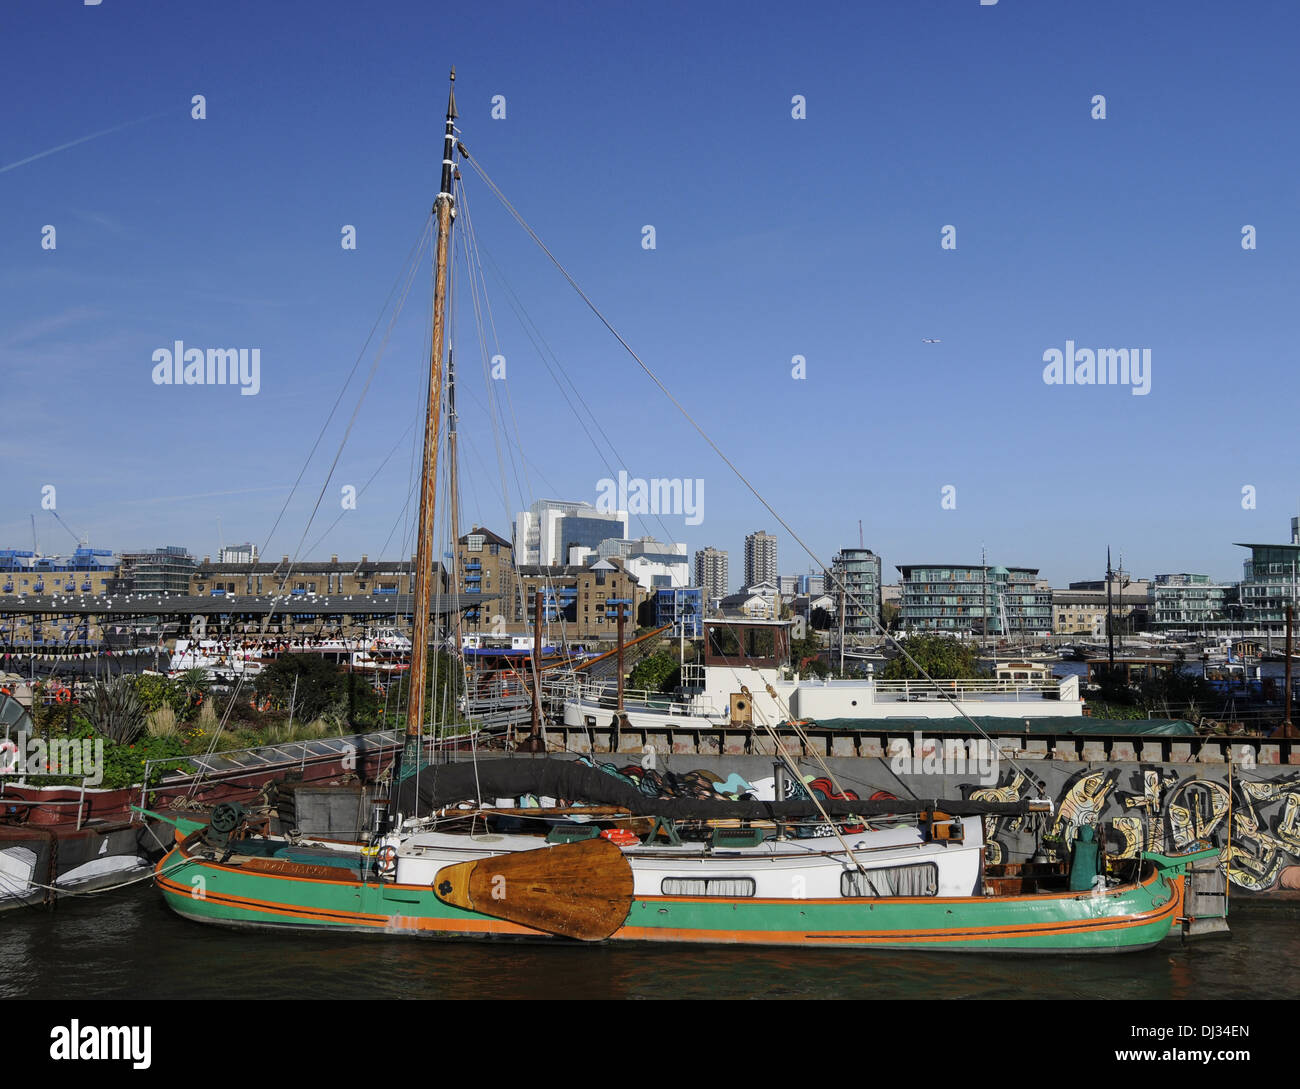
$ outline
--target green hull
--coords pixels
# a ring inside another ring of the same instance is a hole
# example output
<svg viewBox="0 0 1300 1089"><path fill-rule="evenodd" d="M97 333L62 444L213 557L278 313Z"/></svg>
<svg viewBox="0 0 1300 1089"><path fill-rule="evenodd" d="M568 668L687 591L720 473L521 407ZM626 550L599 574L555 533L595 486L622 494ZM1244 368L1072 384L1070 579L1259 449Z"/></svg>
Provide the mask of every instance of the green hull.
<svg viewBox="0 0 1300 1089"><path fill-rule="evenodd" d="M1165 938L1182 915L1185 866L1167 859L1151 866L1141 881L1101 893L1058 893L1000 897L849 898L821 900L634 897L625 922L608 940L624 941L1035 953L1121 952L1150 948ZM446 904L429 887L347 879L312 875L320 866L267 874L189 856L181 845L158 863L157 880L170 907L185 918L224 926L375 933L455 939L565 940L532 928Z"/></svg>

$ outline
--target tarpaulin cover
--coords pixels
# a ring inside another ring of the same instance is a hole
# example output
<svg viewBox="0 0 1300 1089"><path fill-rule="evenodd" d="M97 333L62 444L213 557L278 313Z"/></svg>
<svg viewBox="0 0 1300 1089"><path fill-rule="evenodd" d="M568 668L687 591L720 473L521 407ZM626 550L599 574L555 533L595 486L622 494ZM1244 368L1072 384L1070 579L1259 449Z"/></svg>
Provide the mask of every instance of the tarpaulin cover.
<svg viewBox="0 0 1300 1089"><path fill-rule="evenodd" d="M992 736L1040 736L1047 735L1132 737L1137 736L1194 736L1197 732L1192 723L1176 719L1139 719L1129 720L1066 716L1056 716L1024 719L1011 717L973 716L980 729ZM892 734L918 732L929 735L956 734L977 734L977 730L964 718L900 718L867 719L843 718L812 720L805 725L805 729L857 730Z"/></svg>
<svg viewBox="0 0 1300 1089"><path fill-rule="evenodd" d="M468 800L541 795L589 804L626 807L633 814L679 819L789 819L821 816L817 805L808 799L773 802L648 797L634 786L600 769L575 760L515 758L468 763L426 766L400 783L397 809L404 814L427 813L438 808ZM830 816L905 814L934 809L953 815L1021 814L1027 811L1027 802L982 802L946 799L904 799L896 800L828 800L821 803Z"/></svg>

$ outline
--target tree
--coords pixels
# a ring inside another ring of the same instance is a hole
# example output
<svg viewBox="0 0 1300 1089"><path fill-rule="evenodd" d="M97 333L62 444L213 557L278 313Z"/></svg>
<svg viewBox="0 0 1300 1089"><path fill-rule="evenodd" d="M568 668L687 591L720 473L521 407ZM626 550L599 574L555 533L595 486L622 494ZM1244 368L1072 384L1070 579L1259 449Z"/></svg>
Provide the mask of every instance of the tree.
<svg viewBox="0 0 1300 1089"><path fill-rule="evenodd" d="M833 672L830 666L819 657L811 657L799 665L799 672L804 675L814 676L820 678L825 678L831 676Z"/></svg>
<svg viewBox="0 0 1300 1089"><path fill-rule="evenodd" d="M672 692L680 683L680 667L676 655L666 650L662 650L639 661L629 675L629 688L654 692Z"/></svg>
<svg viewBox="0 0 1300 1089"><path fill-rule="evenodd" d="M978 665L978 654L975 646L953 638L937 634L913 636L901 640L901 647L934 679L962 679L977 678L983 675ZM887 663L880 675L885 680L920 679L922 674L905 658L900 656Z"/></svg>
<svg viewBox="0 0 1300 1089"><path fill-rule="evenodd" d="M823 646L814 634L810 634L802 638L791 640L790 647L791 661L800 672L804 671L805 664L810 660L817 661Z"/></svg>
<svg viewBox="0 0 1300 1089"><path fill-rule="evenodd" d="M425 699L426 717L435 722L444 722L460 719L456 701L463 690L462 668L456 657L445 651L438 651L430 656L427 662L425 680ZM409 674L405 674L394 688L390 690L387 706L391 709L406 709L409 705L410 680ZM532 676L531 668L525 668L524 675L531 692Z"/></svg>
<svg viewBox="0 0 1300 1089"><path fill-rule="evenodd" d="M376 698L365 678L344 672L339 666L317 654L287 654L278 658L260 673L255 680L255 689L260 697L269 698L277 705L288 712L292 700L294 718L309 722L327 712L332 712L353 722L369 722L374 720L377 710Z"/></svg>

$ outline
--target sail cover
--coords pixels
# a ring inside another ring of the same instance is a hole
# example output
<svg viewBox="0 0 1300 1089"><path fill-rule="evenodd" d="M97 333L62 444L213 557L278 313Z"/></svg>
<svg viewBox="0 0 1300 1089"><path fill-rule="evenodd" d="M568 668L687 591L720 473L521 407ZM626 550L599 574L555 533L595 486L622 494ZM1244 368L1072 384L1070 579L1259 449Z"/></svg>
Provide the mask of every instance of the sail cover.
<svg viewBox="0 0 1300 1089"><path fill-rule="evenodd" d="M522 757L469 763L424 766L400 783L397 808L404 814L421 813L466 801L533 794L593 805L623 806L633 814L681 820L708 819L789 820L820 817L821 809L808 799L773 802L647 796L629 782L605 770L576 760ZM903 799L895 800L826 800L820 804L831 817L878 816L935 810L954 815L1016 815L1028 812L1028 802L984 802L954 799Z"/></svg>

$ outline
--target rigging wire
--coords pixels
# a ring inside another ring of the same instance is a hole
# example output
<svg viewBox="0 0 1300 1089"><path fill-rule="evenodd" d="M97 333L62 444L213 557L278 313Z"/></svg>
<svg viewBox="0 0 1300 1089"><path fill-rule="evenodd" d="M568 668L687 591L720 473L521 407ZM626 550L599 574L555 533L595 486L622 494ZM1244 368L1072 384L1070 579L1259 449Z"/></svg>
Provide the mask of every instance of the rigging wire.
<svg viewBox="0 0 1300 1089"><path fill-rule="evenodd" d="M268 545L314 455L351 381L403 278L407 281L378 348L372 365L310 515L304 528L295 554L269 604L261 625L262 634L266 633L272 619L278 611L277 606L301 554L303 544L318 511L379 365L397 319L405 303L419 266L420 255L431 234L432 215L426 219L419 237L408 255L407 260L367 338L362 350L354 364L318 437L266 540ZM215 753L220 737L228 725L246 679L245 671L241 670L230 699L209 743L206 756ZM190 797L198 789L197 778L188 791Z"/></svg>
<svg viewBox="0 0 1300 1089"><path fill-rule="evenodd" d="M657 375L641 358L587 294L491 178L477 160L470 157L463 144L458 144L461 154L503 206L542 251L597 318L631 357L650 380L680 413L714 452L759 502L790 535L818 567L827 571L826 565L800 535L724 452ZM949 695L937 683L897 639L872 616L873 623L883 637L890 642L923 678L931 683L964 719L992 744L998 753L1033 782L1038 781L1024 769ZM855 594L851 594L841 577L833 575L843 593L859 604L866 604Z"/></svg>

